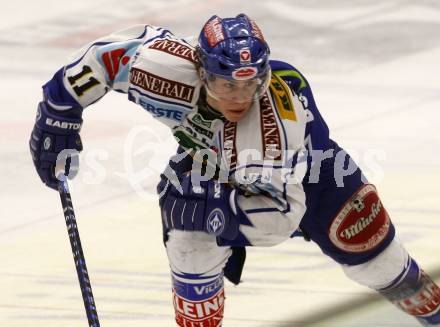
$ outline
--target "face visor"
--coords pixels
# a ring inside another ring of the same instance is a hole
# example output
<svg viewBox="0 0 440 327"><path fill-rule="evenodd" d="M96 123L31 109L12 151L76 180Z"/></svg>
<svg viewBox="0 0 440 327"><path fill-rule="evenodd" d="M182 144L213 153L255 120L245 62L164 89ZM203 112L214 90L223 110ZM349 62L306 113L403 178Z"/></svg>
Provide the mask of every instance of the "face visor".
<svg viewBox="0 0 440 327"><path fill-rule="evenodd" d="M257 71L254 67L243 67L233 72L231 77L212 73L202 69L201 77L208 95L219 101L228 101L238 103L245 103L257 100L265 93L269 85L271 74L270 68L267 69L265 73L255 76Z"/></svg>

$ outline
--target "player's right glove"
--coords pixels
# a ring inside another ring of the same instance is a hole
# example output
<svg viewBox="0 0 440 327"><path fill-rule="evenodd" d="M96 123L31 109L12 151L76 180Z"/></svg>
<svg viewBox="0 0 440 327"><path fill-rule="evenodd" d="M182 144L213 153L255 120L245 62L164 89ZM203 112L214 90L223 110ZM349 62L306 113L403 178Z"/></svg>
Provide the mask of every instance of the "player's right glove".
<svg viewBox="0 0 440 327"><path fill-rule="evenodd" d="M50 188L57 189L58 181L55 175L55 170L58 154L63 150L68 149L72 149L79 152L83 149L81 139L79 134L82 124L81 114L75 113L71 110L64 112L60 112L50 108L46 101L39 102L36 120L29 142L30 150L35 167L41 180ZM65 174L69 175L70 160L68 160L64 170Z"/></svg>
<svg viewBox="0 0 440 327"><path fill-rule="evenodd" d="M237 204L237 190L228 184L220 183L214 179L207 181L200 181L198 185L193 185L190 174L186 174L180 178L181 189L176 188L169 180L163 177L158 186L158 192L162 194L160 201L162 213L162 218L167 228L188 231L203 231L216 236L229 240L233 240L238 236L240 216L244 214Z"/></svg>

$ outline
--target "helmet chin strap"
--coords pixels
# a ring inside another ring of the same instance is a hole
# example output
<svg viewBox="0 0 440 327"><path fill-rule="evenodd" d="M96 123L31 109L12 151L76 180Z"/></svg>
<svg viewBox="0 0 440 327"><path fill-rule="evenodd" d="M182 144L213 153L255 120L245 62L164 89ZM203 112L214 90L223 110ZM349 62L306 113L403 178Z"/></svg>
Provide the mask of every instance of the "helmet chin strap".
<svg viewBox="0 0 440 327"><path fill-rule="evenodd" d="M202 87L202 92L199 101L198 105L201 110L205 111L205 112L208 116L210 116L205 118L214 119L224 119L224 118L223 114L214 107L212 103L213 102L208 99L214 99L209 95L208 95L206 87Z"/></svg>

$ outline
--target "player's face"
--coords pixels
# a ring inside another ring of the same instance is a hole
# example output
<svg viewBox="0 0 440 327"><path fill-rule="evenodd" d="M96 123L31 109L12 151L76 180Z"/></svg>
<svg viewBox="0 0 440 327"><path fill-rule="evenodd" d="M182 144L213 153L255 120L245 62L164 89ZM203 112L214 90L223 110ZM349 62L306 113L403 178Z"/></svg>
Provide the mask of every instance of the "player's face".
<svg viewBox="0 0 440 327"><path fill-rule="evenodd" d="M258 80L238 81L233 81L217 77L214 80L210 81L208 92L208 103L215 109L224 115L226 119L232 122L236 122L243 118L250 108L253 102L255 94L259 85Z"/></svg>
<svg viewBox="0 0 440 327"><path fill-rule="evenodd" d="M243 118L250 109L253 102L252 100L245 102L236 102L233 100L228 100L216 99L208 95L208 104L218 111L229 121L233 122L237 122Z"/></svg>

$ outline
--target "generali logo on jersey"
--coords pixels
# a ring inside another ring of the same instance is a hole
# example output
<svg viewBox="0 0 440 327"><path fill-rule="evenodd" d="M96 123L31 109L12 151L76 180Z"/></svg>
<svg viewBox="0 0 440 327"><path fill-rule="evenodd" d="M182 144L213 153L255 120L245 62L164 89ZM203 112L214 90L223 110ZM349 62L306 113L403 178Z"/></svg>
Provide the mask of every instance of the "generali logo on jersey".
<svg viewBox="0 0 440 327"><path fill-rule="evenodd" d="M261 128L263 144L264 155L265 159L281 160L281 142L279 129L271 103L267 94L267 93L260 99L261 117Z"/></svg>
<svg viewBox="0 0 440 327"><path fill-rule="evenodd" d="M223 144L224 154L226 159L228 163L229 169L232 169L236 167L237 161L236 139L237 125L236 123L232 122L226 121L224 125L224 133Z"/></svg>
<svg viewBox="0 0 440 327"><path fill-rule="evenodd" d="M367 184L360 189L353 198L346 203L331 224L329 231L329 235L330 239L334 245L343 250L349 252L363 252L371 250L380 244L386 237L390 229L391 224L389 216L382 204L373 185Z"/></svg>
<svg viewBox="0 0 440 327"><path fill-rule="evenodd" d="M145 90L161 96L164 96L190 103L191 103L194 95L195 88L192 86L178 82L170 80L136 68L132 68L130 72L130 82L134 85L139 87Z"/></svg>
<svg viewBox="0 0 440 327"><path fill-rule="evenodd" d="M165 52L178 57L185 59L194 63L198 63L198 59L194 49L188 46L173 40L165 39L161 39L163 40L158 40L153 43L149 48Z"/></svg>

